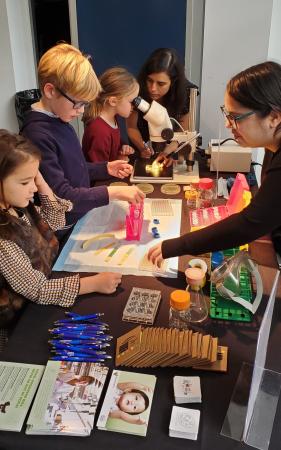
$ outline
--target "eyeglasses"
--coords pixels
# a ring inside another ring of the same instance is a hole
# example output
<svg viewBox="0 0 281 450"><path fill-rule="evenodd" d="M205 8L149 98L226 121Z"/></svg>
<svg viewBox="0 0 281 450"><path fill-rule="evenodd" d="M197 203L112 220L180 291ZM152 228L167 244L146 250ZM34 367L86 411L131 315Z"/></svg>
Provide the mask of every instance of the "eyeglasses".
<svg viewBox="0 0 281 450"><path fill-rule="evenodd" d="M74 100L70 97L63 91L60 88L56 87L56 88L59 93L73 104L73 108L75 109L79 109L83 107L87 107L89 104L89 102L85 101L76 101Z"/></svg>
<svg viewBox="0 0 281 450"><path fill-rule="evenodd" d="M250 111L239 115L235 115L227 111L224 105L220 107L220 108L224 116L228 121L230 125L231 126L236 129L237 127L237 122L239 122L244 119L256 113L256 111Z"/></svg>

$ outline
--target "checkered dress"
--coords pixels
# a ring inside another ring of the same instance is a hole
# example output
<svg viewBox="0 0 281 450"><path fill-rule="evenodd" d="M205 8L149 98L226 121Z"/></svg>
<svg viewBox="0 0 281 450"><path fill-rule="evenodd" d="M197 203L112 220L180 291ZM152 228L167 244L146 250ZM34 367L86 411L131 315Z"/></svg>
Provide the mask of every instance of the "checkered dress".
<svg viewBox="0 0 281 450"><path fill-rule="evenodd" d="M30 259L26 254L16 243L4 239L0 239L0 271L13 290L30 300L40 304L55 304L64 307L72 306L79 292L80 281L79 280L79 274L56 279L49 279L41 272L33 268ZM52 230L57 230L62 228L65 224L65 212L72 208L72 202L58 198L56 201L50 201L46 195L40 195L41 206L36 208L39 213L48 224ZM23 215L20 219L30 224L27 216Z"/></svg>

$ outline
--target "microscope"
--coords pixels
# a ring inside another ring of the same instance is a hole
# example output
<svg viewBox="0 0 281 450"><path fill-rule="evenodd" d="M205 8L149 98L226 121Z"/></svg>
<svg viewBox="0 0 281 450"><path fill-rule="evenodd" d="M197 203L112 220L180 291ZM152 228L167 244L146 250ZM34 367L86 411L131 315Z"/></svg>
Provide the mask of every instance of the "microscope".
<svg viewBox="0 0 281 450"><path fill-rule="evenodd" d="M177 153L185 147L185 164L177 164L173 172L173 182L182 183L195 182L199 180L198 171L198 164L193 159L194 152L196 148L196 140L199 135L196 131L185 131L175 119L169 117L166 107L153 100L150 104L141 97L136 97L131 103L144 114L144 118L148 123L149 134L151 142L165 142L168 144L174 141L180 145L175 149L170 149L167 147L163 152L165 156L171 156ZM183 130L178 132L173 131L172 120Z"/></svg>

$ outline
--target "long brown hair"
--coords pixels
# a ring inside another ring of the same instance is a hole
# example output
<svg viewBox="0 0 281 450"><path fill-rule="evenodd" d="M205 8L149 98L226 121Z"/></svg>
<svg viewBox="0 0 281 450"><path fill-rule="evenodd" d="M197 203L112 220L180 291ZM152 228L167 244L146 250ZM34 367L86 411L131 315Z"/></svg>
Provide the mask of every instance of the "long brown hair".
<svg viewBox="0 0 281 450"><path fill-rule="evenodd" d="M15 171L17 167L23 164L29 160L34 159L40 161L41 158L41 154L38 148L27 139L20 135L12 133L4 129L0 129L0 181L1 195L4 203L7 208L3 188L3 183L4 179Z"/></svg>

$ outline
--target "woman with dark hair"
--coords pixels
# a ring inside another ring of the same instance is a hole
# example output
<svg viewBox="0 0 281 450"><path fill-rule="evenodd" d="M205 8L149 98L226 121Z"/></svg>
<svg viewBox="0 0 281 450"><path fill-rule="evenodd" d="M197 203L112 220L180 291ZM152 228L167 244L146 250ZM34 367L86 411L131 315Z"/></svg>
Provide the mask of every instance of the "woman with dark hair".
<svg viewBox="0 0 281 450"><path fill-rule="evenodd" d="M274 62L265 62L246 69L235 76L228 82L224 100L225 104L221 108L226 120L226 127L231 129L233 136L240 146L253 148L264 147L272 155L265 169L262 185L248 207L240 212L201 230L186 234L178 238L167 240L151 248L149 252L149 259L154 263L160 265L163 259L186 254L196 255L201 253L232 248L255 240L260 237L270 233L276 250L281 254L281 233L278 232L281 226L281 200L280 189L281 167L281 66Z"/></svg>
<svg viewBox="0 0 281 450"><path fill-rule="evenodd" d="M181 62L175 50L167 48L159 48L153 52L144 64L139 74L138 79L140 87L140 91L139 95L149 103L154 100L161 104L167 109L169 116L177 120L185 130L188 129L189 98L190 88L198 88L194 84L187 80L185 76L184 66ZM150 146L145 145L149 140L148 123L143 117L142 113L138 111L133 111L127 121L127 125L128 135L133 145L139 152L141 158L149 158L152 154ZM153 147L156 152L163 150L165 143L159 145ZM171 144L176 148L178 144L174 142Z"/></svg>

